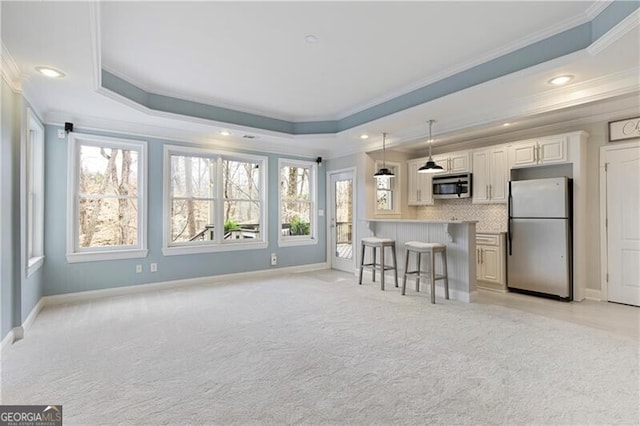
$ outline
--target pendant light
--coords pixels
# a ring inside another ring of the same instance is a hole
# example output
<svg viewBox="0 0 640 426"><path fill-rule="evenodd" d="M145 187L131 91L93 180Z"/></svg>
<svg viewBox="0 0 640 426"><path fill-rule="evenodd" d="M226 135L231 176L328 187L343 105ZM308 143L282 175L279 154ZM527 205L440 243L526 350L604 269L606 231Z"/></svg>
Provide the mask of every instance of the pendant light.
<svg viewBox="0 0 640 426"><path fill-rule="evenodd" d="M432 145L433 141L432 136L432 125L434 122L434 120L428 120L429 128L429 141L428 139L429 147L429 157L425 165L419 168L418 171L420 173L438 173L444 171L443 167L438 165L433 161L431 153Z"/></svg>
<svg viewBox="0 0 640 426"><path fill-rule="evenodd" d="M383 163L382 168L378 169L380 170L374 174L374 177L377 178L386 177L391 178L395 176L393 172L386 168L386 137L387 133L383 133Z"/></svg>

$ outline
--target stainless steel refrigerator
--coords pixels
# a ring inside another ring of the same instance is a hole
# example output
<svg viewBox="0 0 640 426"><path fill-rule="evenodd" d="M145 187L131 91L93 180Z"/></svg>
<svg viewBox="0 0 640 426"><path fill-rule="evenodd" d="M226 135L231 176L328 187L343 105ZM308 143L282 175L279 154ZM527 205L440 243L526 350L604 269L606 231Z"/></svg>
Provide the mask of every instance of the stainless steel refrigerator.
<svg viewBox="0 0 640 426"><path fill-rule="evenodd" d="M571 243L572 239L572 180L565 177L514 181L509 182L509 207L507 273L507 285L509 289L519 290L571 300L573 296Z"/></svg>

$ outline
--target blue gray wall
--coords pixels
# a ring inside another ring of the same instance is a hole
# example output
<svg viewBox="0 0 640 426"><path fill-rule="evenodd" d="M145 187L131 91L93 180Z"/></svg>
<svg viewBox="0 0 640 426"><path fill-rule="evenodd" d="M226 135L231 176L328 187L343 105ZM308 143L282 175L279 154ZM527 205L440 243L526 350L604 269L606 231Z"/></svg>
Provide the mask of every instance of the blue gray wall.
<svg viewBox="0 0 640 426"><path fill-rule="evenodd" d="M21 325L43 295L43 269L41 268L28 278L22 262L21 219L24 215L20 203L20 163L21 137L26 124L26 108L29 106L20 93L15 93L2 78L0 91L2 99L0 135L1 186L0 191L0 225L2 230L0 268L0 339L4 338L11 329Z"/></svg>
<svg viewBox="0 0 640 426"><path fill-rule="evenodd" d="M65 255L66 245L66 230L67 140L57 138L58 126L46 126L46 175L45 240L44 295L50 295L136 285L140 284L252 271L326 262L326 230L325 217L319 217L318 229L319 235L318 244L306 246L279 248L277 243L279 230L278 215L278 158L283 156L253 152L249 153L268 155L268 236L270 246L266 249L172 256L162 256L163 148L164 144L187 145L179 142L134 136L130 138L148 141L149 204L148 215L148 245L149 253L148 258L67 264ZM319 167L318 208L325 209L326 189L324 167ZM87 131L82 129L75 129L80 132L127 138L126 135ZM278 267L270 266L270 253L278 253ZM151 262L158 263L158 271L152 274L148 268ZM143 273L135 273L135 264L143 263Z"/></svg>

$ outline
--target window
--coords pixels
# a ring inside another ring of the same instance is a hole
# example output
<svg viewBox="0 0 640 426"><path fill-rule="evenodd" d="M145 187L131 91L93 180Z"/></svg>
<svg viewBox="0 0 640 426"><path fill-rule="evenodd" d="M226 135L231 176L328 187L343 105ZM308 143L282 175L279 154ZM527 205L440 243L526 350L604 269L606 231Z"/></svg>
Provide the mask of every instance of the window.
<svg viewBox="0 0 640 426"><path fill-rule="evenodd" d="M145 257L147 253L146 238L146 214L147 206L146 183L146 142L70 133L69 138L69 209L68 224L67 261L75 262Z"/></svg>
<svg viewBox="0 0 640 426"><path fill-rule="evenodd" d="M227 153L195 148L175 146L165 146L165 167L164 171L165 185L165 226L163 251L165 255L197 253L227 250L266 248L267 244L264 229L266 222L266 192L264 185L266 174L266 157Z"/></svg>
<svg viewBox="0 0 640 426"><path fill-rule="evenodd" d="M375 214L396 214L400 213L400 205L399 192L397 189L398 183L400 179L400 165L396 163L385 162L385 167L389 169L395 176L393 177L385 176L375 177L376 195L375 199L376 203L375 210ZM379 170L382 166L382 162L375 162L375 170Z"/></svg>
<svg viewBox="0 0 640 426"><path fill-rule="evenodd" d="M27 109L27 129L23 168L24 178L24 202L26 213L25 235L26 263L27 276L31 275L43 264L44 256L43 240L44 230L44 128L33 113L31 109Z"/></svg>
<svg viewBox="0 0 640 426"><path fill-rule="evenodd" d="M317 164L312 162L279 159L279 196L280 204L279 209L280 225L279 246L313 244L317 243L317 215L316 186Z"/></svg>

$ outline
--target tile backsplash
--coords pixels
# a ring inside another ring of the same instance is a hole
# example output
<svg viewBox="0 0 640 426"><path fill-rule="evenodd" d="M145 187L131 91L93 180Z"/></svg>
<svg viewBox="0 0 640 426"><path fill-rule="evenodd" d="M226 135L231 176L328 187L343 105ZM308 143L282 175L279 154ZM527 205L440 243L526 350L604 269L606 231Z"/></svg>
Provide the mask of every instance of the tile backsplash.
<svg viewBox="0 0 640 426"><path fill-rule="evenodd" d="M476 232L506 232L508 213L506 204L472 204L471 199L452 199L450 200L436 200L434 206L425 206L417 208L417 212L416 219L423 220L449 220L453 218L457 220L477 220Z"/></svg>

